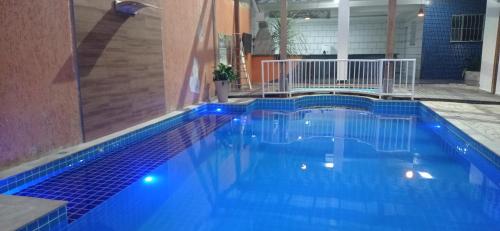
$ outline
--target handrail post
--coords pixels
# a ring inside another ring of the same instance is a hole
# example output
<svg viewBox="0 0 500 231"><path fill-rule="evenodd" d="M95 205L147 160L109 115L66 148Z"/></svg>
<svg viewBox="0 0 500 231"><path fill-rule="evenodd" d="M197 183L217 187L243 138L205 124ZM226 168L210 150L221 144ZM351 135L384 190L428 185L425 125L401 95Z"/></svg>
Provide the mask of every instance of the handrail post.
<svg viewBox="0 0 500 231"><path fill-rule="evenodd" d="M383 89L383 64L384 60L380 60L378 61L379 63L379 79L378 77L379 81L379 99L383 98L382 97Z"/></svg>
<svg viewBox="0 0 500 231"><path fill-rule="evenodd" d="M413 62L413 70L412 85L411 96L411 100L414 100L415 90L415 86L416 70L416 59L415 59L411 62Z"/></svg>
<svg viewBox="0 0 500 231"><path fill-rule="evenodd" d="M292 94L291 88L292 86L292 77L293 79L291 64L291 60L286 60L286 62L288 66L288 84L287 88L289 96L290 98Z"/></svg>
<svg viewBox="0 0 500 231"><path fill-rule="evenodd" d="M262 98L265 98L265 85L264 70L264 66L265 62L264 64L265 61L261 61L261 82L262 94Z"/></svg>

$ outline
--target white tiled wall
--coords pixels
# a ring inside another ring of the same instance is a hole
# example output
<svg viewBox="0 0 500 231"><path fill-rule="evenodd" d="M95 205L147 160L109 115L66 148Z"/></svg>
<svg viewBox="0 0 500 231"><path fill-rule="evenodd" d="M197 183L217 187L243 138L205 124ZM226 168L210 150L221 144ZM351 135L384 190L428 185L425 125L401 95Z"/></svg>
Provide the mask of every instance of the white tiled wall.
<svg viewBox="0 0 500 231"><path fill-rule="evenodd" d="M385 54L386 48L386 40L387 22L385 17L371 17L369 18L351 18L350 29L349 54ZM337 21L332 19L312 19L310 20L295 20L295 30L301 33L304 41L306 50L303 54L320 54L325 51L329 54L337 54L336 46L337 36ZM395 51L399 58L417 59L417 79L420 74L420 70L422 43L423 21L415 16L411 16L406 18L398 18L396 35L395 36L396 46ZM410 44L411 28L412 21L416 23L415 44Z"/></svg>
<svg viewBox="0 0 500 231"><path fill-rule="evenodd" d="M304 45L305 49L300 53L305 54L322 54L323 50L326 50L328 54L336 54L337 32L337 21L325 19L318 19L304 20L298 19L300 20L295 20L293 26L296 33L301 34L304 41Z"/></svg>
<svg viewBox="0 0 500 231"><path fill-rule="evenodd" d="M350 22L350 31L349 54L385 54L386 42L387 21L385 16L379 17L351 17ZM293 25L293 29L297 33L301 34L301 43L298 47L300 48L302 54L322 54L324 50L328 54L337 54L336 46L337 40L337 19L312 19L308 20L300 19L294 19ZM406 17L397 17L397 29L395 37L396 45L395 51L399 58L413 58L417 59L417 79L420 72L420 64L422 44L423 21L414 15ZM411 22L416 22L416 32L415 45L410 45L411 27ZM275 20L270 20L267 22L271 25Z"/></svg>
<svg viewBox="0 0 500 231"><path fill-rule="evenodd" d="M385 18L370 18L368 19L351 19L350 26L349 54L385 54L386 28ZM331 19L315 19L307 20L297 19L294 24L295 30L301 34L305 42L306 52L302 52L305 54L320 54L325 51L329 54L336 54L337 28L337 20Z"/></svg>
<svg viewBox="0 0 500 231"><path fill-rule="evenodd" d="M387 25L385 17L377 17L379 18L369 17L371 18L351 19L349 48L350 54L385 54L386 44L386 29ZM337 28L337 21L332 19L317 19L305 20L297 19L294 23L294 29L302 35L306 49L305 54L321 54L325 49L328 54L336 54ZM415 46L410 46L409 41L411 21L417 21L416 16L415 19L398 22L396 36L396 51L399 55L420 53L422 32L422 23L417 23L417 37ZM407 34L405 37L405 27L408 27ZM403 49L409 49L407 52Z"/></svg>
<svg viewBox="0 0 500 231"><path fill-rule="evenodd" d="M387 25L385 17L383 18L367 18L359 19L351 18L350 25L350 43L349 54L384 54L386 47L386 31Z"/></svg>
<svg viewBox="0 0 500 231"><path fill-rule="evenodd" d="M420 76L420 71L422 46L423 26L423 20L415 16L405 18L401 18L397 24L396 43L396 47L395 51L398 55L398 58L416 59L416 74L417 80ZM415 44L411 44L411 31L412 23L415 23L416 27L415 40Z"/></svg>

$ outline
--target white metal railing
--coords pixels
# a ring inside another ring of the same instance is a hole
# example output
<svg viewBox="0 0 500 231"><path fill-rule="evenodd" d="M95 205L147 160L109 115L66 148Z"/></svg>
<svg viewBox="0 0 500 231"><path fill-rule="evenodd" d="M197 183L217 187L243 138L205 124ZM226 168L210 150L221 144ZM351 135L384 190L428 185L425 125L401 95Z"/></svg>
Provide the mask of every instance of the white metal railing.
<svg viewBox="0 0 500 231"><path fill-rule="evenodd" d="M266 60L261 62L261 71L262 97L271 94L289 94L290 96L295 93L310 92L358 92L377 95L381 98L383 96L410 96L413 100L414 94L414 90L416 70L416 59L290 59L286 60Z"/></svg>

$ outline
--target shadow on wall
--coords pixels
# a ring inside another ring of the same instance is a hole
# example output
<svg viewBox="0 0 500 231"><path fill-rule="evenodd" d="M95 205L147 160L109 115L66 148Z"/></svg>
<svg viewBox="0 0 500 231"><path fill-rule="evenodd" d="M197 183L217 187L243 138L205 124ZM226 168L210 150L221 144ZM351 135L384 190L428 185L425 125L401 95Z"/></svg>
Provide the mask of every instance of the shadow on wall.
<svg viewBox="0 0 500 231"><path fill-rule="evenodd" d="M71 55L72 56L68 57L61 67L57 73L55 78L53 79L52 83L56 84L61 83L67 83L75 81L76 77L75 75L71 74L68 73L68 70L73 70L74 61L73 60L73 56Z"/></svg>
<svg viewBox="0 0 500 231"><path fill-rule="evenodd" d="M210 10L211 14L204 32L202 32L205 36L203 41L200 41L200 37L198 33L194 39L189 57L189 62L184 74L184 79L177 102L176 109L180 109L187 105L197 103L200 99L200 93L202 93L202 100L209 100L209 96L210 84L207 83L211 77L211 75L206 75L205 69L207 65L211 63L211 60L214 54L214 50L211 48L210 39L212 34L213 20L214 4ZM189 102L188 95L188 91L191 91L190 86L190 75L192 71L198 69L198 79L203 85L203 89L199 86L199 91L202 90L203 92L194 93L194 92ZM199 17L197 25L197 33L200 32L203 27L203 23L207 13L207 5L209 1L203 1L202 11ZM199 47L200 42L203 42L203 46ZM195 59L200 61L195 63ZM199 67L194 68L195 64Z"/></svg>
<svg viewBox="0 0 500 231"><path fill-rule="evenodd" d="M80 66L80 77L88 76L96 64L109 42L111 41L115 34L120 28L127 20L131 16L117 14L114 10L108 10L106 13L98 22L81 42L77 50L78 57L78 61Z"/></svg>
<svg viewBox="0 0 500 231"><path fill-rule="evenodd" d="M90 73L109 42L110 42L114 35L130 16L116 14L114 10L109 10L99 21L82 41L78 47L77 52L79 64L85 64L80 66L80 77L86 76ZM66 70L73 67L73 56L69 56L57 74L52 83L63 83L73 81L72 76L68 75ZM102 31L109 31L109 33L102 33Z"/></svg>

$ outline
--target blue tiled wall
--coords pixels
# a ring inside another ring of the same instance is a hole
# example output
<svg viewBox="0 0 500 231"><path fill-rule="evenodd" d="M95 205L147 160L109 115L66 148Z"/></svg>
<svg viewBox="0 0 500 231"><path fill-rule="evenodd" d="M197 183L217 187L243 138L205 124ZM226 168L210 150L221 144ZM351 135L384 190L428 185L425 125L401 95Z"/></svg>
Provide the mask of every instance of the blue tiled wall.
<svg viewBox="0 0 500 231"><path fill-rule="evenodd" d="M423 40L422 57L422 64L421 79L461 79L463 69L470 64L472 57L481 57L482 47L482 42L450 42L451 24L452 15L457 14L484 14L486 10L486 0L431 0L429 5L427 5L425 10Z"/></svg>
<svg viewBox="0 0 500 231"><path fill-rule="evenodd" d="M64 205L43 216L24 226L15 231L53 231L66 230L67 224L68 224L67 219L67 214L66 205Z"/></svg>

